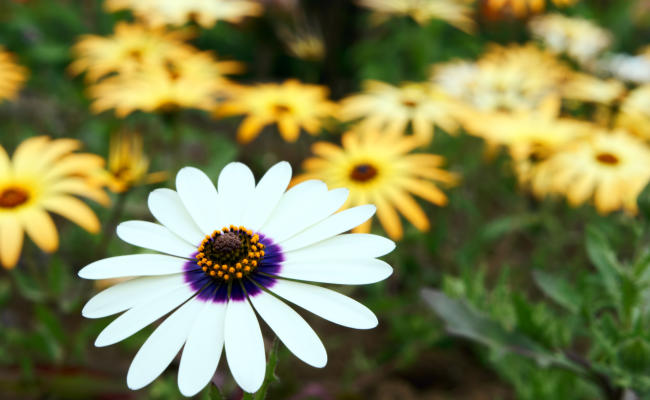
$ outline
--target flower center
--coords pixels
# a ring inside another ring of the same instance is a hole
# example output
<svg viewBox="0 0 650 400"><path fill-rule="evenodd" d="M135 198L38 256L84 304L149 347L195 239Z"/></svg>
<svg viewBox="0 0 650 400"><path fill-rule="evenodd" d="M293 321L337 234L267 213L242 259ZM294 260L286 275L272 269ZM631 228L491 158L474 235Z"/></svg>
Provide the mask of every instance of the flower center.
<svg viewBox="0 0 650 400"><path fill-rule="evenodd" d="M603 164L610 165L615 165L619 163L620 162L619 158L615 155L610 153L604 152L603 153L599 153L596 157L597 161Z"/></svg>
<svg viewBox="0 0 650 400"><path fill-rule="evenodd" d="M372 165L367 163L361 163L363 164L358 164L354 167L350 173L350 179L360 182L366 182L372 179L376 176L378 172L376 168Z"/></svg>
<svg viewBox="0 0 650 400"><path fill-rule="evenodd" d="M408 108L414 108L417 106L417 102L411 99L406 99L402 101L402 105Z"/></svg>
<svg viewBox="0 0 650 400"><path fill-rule="evenodd" d="M0 208L14 208L28 201L29 195L24 189L17 187L7 187L0 192Z"/></svg>
<svg viewBox="0 0 650 400"><path fill-rule="evenodd" d="M251 274L259 265L265 254L264 250L265 246L259 240L259 236L248 229L231 225L220 230L216 230L211 235L207 235L198 248L197 260L205 274L216 280L229 281L233 279L241 279Z"/></svg>
<svg viewBox="0 0 650 400"><path fill-rule="evenodd" d="M273 105L273 113L276 115L282 115L287 114L291 112L291 108L289 106L282 104L277 104Z"/></svg>

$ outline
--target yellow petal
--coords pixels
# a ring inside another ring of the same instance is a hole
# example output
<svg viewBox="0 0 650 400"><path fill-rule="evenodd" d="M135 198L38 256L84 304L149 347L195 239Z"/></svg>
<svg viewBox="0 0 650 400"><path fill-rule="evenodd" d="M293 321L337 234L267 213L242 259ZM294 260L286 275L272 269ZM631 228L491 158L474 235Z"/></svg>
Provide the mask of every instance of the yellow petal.
<svg viewBox="0 0 650 400"><path fill-rule="evenodd" d="M374 202L377 208L377 216L382 226L392 240L398 240L402 238L403 234L402 225L398 215L392 206L381 196L375 196Z"/></svg>
<svg viewBox="0 0 650 400"><path fill-rule="evenodd" d="M0 145L0 177L4 177L9 175L11 171L11 163L8 155L5 149Z"/></svg>
<svg viewBox="0 0 650 400"><path fill-rule="evenodd" d="M240 143L244 144L248 143L257 137L265 124L262 120L254 116L249 116L243 120L239 127L237 134L237 139Z"/></svg>
<svg viewBox="0 0 650 400"><path fill-rule="evenodd" d="M430 227L428 219L423 210L411 196L403 191L399 190L395 190L390 193L391 200L395 205L399 212L403 214L407 220L411 222L419 231L427 231Z"/></svg>
<svg viewBox="0 0 650 400"><path fill-rule="evenodd" d="M8 215L0 218L0 261L3 267L9 269L15 267L19 259L23 242L23 230L17 218L13 215Z"/></svg>
<svg viewBox="0 0 650 400"><path fill-rule="evenodd" d="M42 209L35 207L33 207L20 213L20 217L23 227L28 235L40 249L46 252L54 252L58 247L58 234L54 223L48 213Z"/></svg>
<svg viewBox="0 0 650 400"><path fill-rule="evenodd" d="M300 132L300 128L294 118L288 115L280 117L277 122L279 130L283 138L288 142L294 142L298 139Z"/></svg>
<svg viewBox="0 0 650 400"><path fill-rule="evenodd" d="M66 218L92 233L98 232L100 227L100 223L94 212L83 202L71 196L55 196L44 199L42 203L44 208L60 215Z"/></svg>
<svg viewBox="0 0 650 400"><path fill-rule="evenodd" d="M416 179L404 179L402 183L403 188L412 193L424 199L437 205L442 206L447 204L447 197L439 188L432 183L427 181Z"/></svg>
<svg viewBox="0 0 650 400"><path fill-rule="evenodd" d="M16 149L13 156L13 162L14 170L17 174L25 170L32 171L34 164L37 164L41 156L49 141L49 138L45 136L38 136L29 138L20 143L20 144Z"/></svg>

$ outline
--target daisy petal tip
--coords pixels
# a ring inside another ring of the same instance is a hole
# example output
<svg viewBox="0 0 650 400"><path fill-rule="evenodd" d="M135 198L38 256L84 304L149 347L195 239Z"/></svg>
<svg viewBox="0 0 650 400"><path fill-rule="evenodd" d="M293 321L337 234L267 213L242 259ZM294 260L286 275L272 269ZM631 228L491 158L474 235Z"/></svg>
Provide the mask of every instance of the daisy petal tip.
<svg viewBox="0 0 650 400"><path fill-rule="evenodd" d="M198 394L202 390L203 390L206 385L200 386L192 383L192 382L180 379L180 376L177 383L180 392L183 396L189 398L194 396Z"/></svg>

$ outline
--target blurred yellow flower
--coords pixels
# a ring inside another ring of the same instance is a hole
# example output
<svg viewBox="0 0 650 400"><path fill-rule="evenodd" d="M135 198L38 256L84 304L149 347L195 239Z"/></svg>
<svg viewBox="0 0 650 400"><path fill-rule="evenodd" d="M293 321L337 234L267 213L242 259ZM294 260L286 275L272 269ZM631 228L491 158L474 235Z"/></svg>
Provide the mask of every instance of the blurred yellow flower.
<svg viewBox="0 0 650 400"><path fill-rule="evenodd" d="M594 102L604 104L609 104L619 100L623 97L626 91L625 85L621 82L615 79L610 79L604 80L588 74L577 72L573 72L568 75L567 79L560 87L562 98L584 102Z"/></svg>
<svg viewBox="0 0 650 400"><path fill-rule="evenodd" d="M576 206L584 203L593 198L597 211L604 214L623 209L631 213L637 213L636 199L644 187L650 180L650 149L646 143L624 131L600 132L570 144L553 154L547 159L533 166L522 180L528 182L536 195L541 196L552 194L564 194L571 205Z"/></svg>
<svg viewBox="0 0 650 400"><path fill-rule="evenodd" d="M359 5L370 9L375 12L375 22L380 23L392 16L408 16L414 19L417 23L422 25L434 19L442 20L466 32L472 32L476 26L472 17L474 0L357 0Z"/></svg>
<svg viewBox="0 0 650 400"><path fill-rule="evenodd" d="M537 108L542 101L550 95L558 93L560 87L570 74L570 69L549 52L540 49L534 44L530 43L525 45L510 45L506 47L494 45L476 62L458 61L433 65L431 78L441 89L467 104L479 110L529 110Z"/></svg>
<svg viewBox="0 0 650 400"><path fill-rule="evenodd" d="M361 134L354 132L345 133L342 138L342 148L328 142L317 142L311 147L316 156L305 160L303 166L306 172L295 178L295 183L311 179L323 180L330 188L346 187L351 191L345 207L351 207L373 202L377 207L377 216L384 229L392 239L400 239L404 234L398 211L421 232L429 229L429 221L425 213L411 195L413 194L436 205L443 206L447 203L447 195L433 182L438 182L448 185L455 185L459 179L456 175L440 168L445 160L441 156L424 153L410 153L420 144L413 136L393 135L372 131ZM354 230L358 232L369 232L371 227L371 219Z"/></svg>
<svg viewBox="0 0 650 400"><path fill-rule="evenodd" d="M90 109L96 114L112 108L118 117L123 117L136 110L148 112L173 110L177 108L191 108L210 110L216 106L218 99L232 85L223 75L241 72L243 67L240 63L232 61L216 61L209 52L198 52L175 58L170 58L160 65L144 65L132 73L113 75L105 78L89 88L90 96L94 99Z"/></svg>
<svg viewBox="0 0 650 400"><path fill-rule="evenodd" d="M138 185L155 183L164 181L167 177L167 173L163 171L152 173L148 173L150 161L143 151L143 143L141 135L133 132L120 132L112 135L110 145L106 175L106 184L111 191L117 193L123 193Z"/></svg>
<svg viewBox="0 0 650 400"><path fill-rule="evenodd" d="M12 54L4 50L5 49L0 45L0 101L4 99L10 100L15 98L18 92L27 78L28 73L27 69L17 64Z"/></svg>
<svg viewBox="0 0 650 400"><path fill-rule="evenodd" d="M499 14L513 16L519 18L527 16L529 14L539 13L544 11L546 7L546 0L484 0L483 4L485 11L488 15L494 16ZM551 0L557 7L565 7L575 4L578 0Z"/></svg>
<svg viewBox="0 0 650 400"><path fill-rule="evenodd" d="M70 72L77 75L85 72L88 80L95 81L111 73L133 73L144 67L160 65L171 59L182 58L193 52L193 48L183 42L190 37L187 31L180 31L168 32L161 28L157 29L151 29L139 24L121 22L116 25L114 34L107 37L95 35L83 35L73 49L75 60L69 67Z"/></svg>
<svg viewBox="0 0 650 400"><path fill-rule="evenodd" d="M506 146L515 160L525 160L529 158L544 158L555 149L579 137L588 135L593 128L591 124L578 120L567 118L558 118L559 112L559 99L554 97L548 97L538 109L513 112L476 113L467 119L466 128L469 133L481 137L493 146Z"/></svg>
<svg viewBox="0 0 650 400"><path fill-rule="evenodd" d="M237 134L237 139L242 143L247 143L255 139L266 125L277 123L278 129L285 141L292 142L296 141L302 128L312 135L318 134L324 119L333 115L336 110L336 104L328 100L328 89L323 86L302 83L294 79L290 79L281 84L273 83L265 83L252 86L241 86L231 90L229 99L223 102L215 111L216 117L222 117L243 114L248 114L240 125Z"/></svg>
<svg viewBox="0 0 650 400"><path fill-rule="evenodd" d="M620 107L619 113L616 119L616 125L626 129L630 132L644 139L650 139L650 84L646 84L638 87L628 93L630 94L625 98Z"/></svg>
<svg viewBox="0 0 650 400"><path fill-rule="evenodd" d="M4 148L0 145L0 262L4 268L13 268L18 261L22 248L24 231L43 251L52 252L58 248L58 235L56 227L48 212L59 214L93 233L99 231L100 223L93 211L75 196L83 196L104 205L108 204L108 197L101 187L91 183L91 176L103 167L104 160L96 155L84 153L72 153L80 147L81 143L72 139L58 139L52 140L44 136L25 139L16 149L11 160Z"/></svg>
<svg viewBox="0 0 650 400"><path fill-rule="evenodd" d="M297 58L310 61L318 61L323 59L325 55L325 45L321 34L313 30L305 30L292 32L288 30L280 30L280 36L291 55Z"/></svg>
<svg viewBox="0 0 650 400"><path fill-rule="evenodd" d="M191 20L206 28L212 27L216 22L221 20L236 23L247 17L260 15L263 11L262 5L255 1L241 0L107 0L105 4L108 11L117 11L127 9L131 9L135 16L153 26L172 25L182 25Z"/></svg>
<svg viewBox="0 0 650 400"><path fill-rule="evenodd" d="M434 124L452 134L458 129L457 117L462 110L461 105L434 85L426 83L404 83L398 87L382 82L370 80L364 82L362 93L349 96L341 101L340 119L347 121L362 119L359 126L360 130L379 131L389 134L400 134L405 132L410 122L414 135L421 144L427 144L432 140L434 132Z"/></svg>
<svg viewBox="0 0 650 400"><path fill-rule="evenodd" d="M579 62L583 64L596 60L597 56L612 44L612 36L610 32L600 27L589 20L582 18L574 18L554 13L536 17L530 21L529 25L530 29L534 36L538 38L552 51L558 53L565 53Z"/></svg>

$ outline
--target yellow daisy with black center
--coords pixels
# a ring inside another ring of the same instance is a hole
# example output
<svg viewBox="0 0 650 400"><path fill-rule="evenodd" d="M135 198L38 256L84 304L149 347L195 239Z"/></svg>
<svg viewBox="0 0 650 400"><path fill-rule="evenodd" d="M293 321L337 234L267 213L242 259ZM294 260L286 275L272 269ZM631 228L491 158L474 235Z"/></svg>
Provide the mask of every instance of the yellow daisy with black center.
<svg viewBox="0 0 650 400"><path fill-rule="evenodd" d="M238 128L237 138L240 143L247 143L255 139L266 125L277 124L278 131L286 142L295 142L298 138L302 129L313 135L318 135L325 119L334 115L336 108L336 104L328 100L328 89L323 86L302 83L294 79L290 79L280 84L276 83L265 83L252 86L241 86L233 88L229 93L230 97L216 108L215 113L216 117L224 117L243 114L247 115Z"/></svg>
<svg viewBox="0 0 650 400"><path fill-rule="evenodd" d="M621 209L633 213L637 212L636 199L650 179L650 147L644 142L624 131L608 132L604 131L574 143L558 151L547 159L539 163L530 170L525 180L529 182L536 195L543 196L554 193L566 196L570 204L575 206L585 203L592 198L598 212L605 214Z"/></svg>
<svg viewBox="0 0 650 400"><path fill-rule="evenodd" d="M92 183L91 176L103 167L104 159L93 154L74 153L82 143L72 139L61 139L51 140L44 136L28 138L19 145L10 159L4 148L0 145L0 262L4 268L14 268L20 257L25 231L39 248L47 252L54 252L58 247L58 235L56 227L48 212L56 213L74 222L90 232L97 232L101 226L93 211L83 202L75 196L81 196L94 200L101 204L107 204L109 200L102 188Z"/></svg>
<svg viewBox="0 0 650 400"><path fill-rule="evenodd" d="M346 187L351 190L346 207L369 203L377 205L377 216L382 226L391 238L400 239L404 234L399 212L420 231L427 231L430 226L428 217L412 194L439 206L444 206L448 201L447 197L437 184L454 185L459 180L456 175L441 168L445 161L440 155L411 152L422 143L410 136L381 134L375 131L361 133L349 132L342 136L342 148L328 142L316 142L312 148L317 157L306 159L303 165L305 173L295 178L295 183L311 179L323 180L331 188ZM371 227L371 219L354 230L358 232L369 232Z"/></svg>

